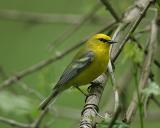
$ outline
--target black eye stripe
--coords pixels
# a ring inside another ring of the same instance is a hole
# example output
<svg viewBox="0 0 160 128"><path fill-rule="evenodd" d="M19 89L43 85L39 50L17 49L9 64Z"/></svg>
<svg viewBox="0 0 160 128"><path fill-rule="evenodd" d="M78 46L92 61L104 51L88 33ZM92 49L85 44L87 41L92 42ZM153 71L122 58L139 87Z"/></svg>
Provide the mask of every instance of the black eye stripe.
<svg viewBox="0 0 160 128"><path fill-rule="evenodd" d="M110 41L103 38L99 38L97 39L103 42L105 42Z"/></svg>

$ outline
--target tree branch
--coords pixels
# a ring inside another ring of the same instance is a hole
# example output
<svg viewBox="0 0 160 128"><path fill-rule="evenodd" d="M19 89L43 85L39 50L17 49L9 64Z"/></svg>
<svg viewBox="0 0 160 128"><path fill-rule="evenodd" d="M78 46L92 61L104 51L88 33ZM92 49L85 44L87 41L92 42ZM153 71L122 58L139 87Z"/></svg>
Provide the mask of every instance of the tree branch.
<svg viewBox="0 0 160 128"><path fill-rule="evenodd" d="M138 88L139 88L139 92L141 92L141 91L146 85L148 81L148 79L150 72L151 64L153 59L153 55L155 47L156 40L157 34L157 28L155 22L155 18L153 22L152 20L151 33L148 47L147 49L148 53L145 55L144 62L141 75L140 78ZM124 122L129 123L131 122L131 120L133 117L136 111L137 106L137 102L138 100L136 92L135 91L131 102L127 110L125 120L124 118Z"/></svg>
<svg viewBox="0 0 160 128"><path fill-rule="evenodd" d="M160 68L160 62L157 61L159 60L154 60L155 65Z"/></svg>
<svg viewBox="0 0 160 128"><path fill-rule="evenodd" d="M40 123L41 125L42 121L47 113L48 113L49 109L49 108L44 109L46 110L41 111L41 112L38 118L33 122L32 127L33 128L40 128Z"/></svg>
<svg viewBox="0 0 160 128"><path fill-rule="evenodd" d="M48 111L48 109L45 109L45 110L40 113L40 114L34 122L30 124L21 123L14 120L2 117L0 117L0 122L14 127L21 128L39 128L41 123L42 123L43 118L44 118Z"/></svg>
<svg viewBox="0 0 160 128"><path fill-rule="evenodd" d="M89 92L89 96L86 98L86 102L83 111L82 109L82 114L81 112L82 116L81 117L80 128L91 128L95 126L95 118L97 114L98 108L99 103L102 95L102 93L104 89L105 83L106 85L106 80L107 78L105 74L104 74L100 76L93 82L95 83L92 83L91 88Z"/></svg>
<svg viewBox="0 0 160 128"><path fill-rule="evenodd" d="M22 22L41 24L48 24L59 23L76 24L81 24L85 18L86 16L81 15L67 14L53 14L45 13L29 12L24 12L16 10L0 10L0 20L10 20L15 21ZM99 19L105 18L103 17L96 17ZM98 10L96 9L98 8L94 8L95 9L94 11Z"/></svg>
<svg viewBox="0 0 160 128"><path fill-rule="evenodd" d="M108 1L109 0L101 0L101 1L105 6L108 11L109 9L109 11L116 21L116 22L120 22L120 19L118 15L115 10L114 10L112 6Z"/></svg>
<svg viewBox="0 0 160 128"><path fill-rule="evenodd" d="M109 126L108 124L108 128L112 128L112 127L117 119L121 111L121 107L119 105L115 113L114 112L114 116L112 117L112 121L111 119Z"/></svg>
<svg viewBox="0 0 160 128"><path fill-rule="evenodd" d="M8 119L9 118L0 117L0 122L6 124L7 124L13 127L22 128L31 128L31 125L30 124L26 124L18 122L14 120Z"/></svg>

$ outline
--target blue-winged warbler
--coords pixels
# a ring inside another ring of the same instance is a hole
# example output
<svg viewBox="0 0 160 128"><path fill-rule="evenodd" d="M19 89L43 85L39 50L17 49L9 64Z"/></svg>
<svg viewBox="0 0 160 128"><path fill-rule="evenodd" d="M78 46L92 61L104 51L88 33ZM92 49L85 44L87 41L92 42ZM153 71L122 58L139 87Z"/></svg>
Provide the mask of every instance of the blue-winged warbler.
<svg viewBox="0 0 160 128"><path fill-rule="evenodd" d="M77 54L75 56L71 62L66 68L59 80L51 92L51 94L41 103L40 107L41 109L45 109L48 105L52 101L61 93L72 86L79 86L88 84L91 82L103 73L105 72L109 61L109 53L110 45L117 42L113 41L112 41L110 37L104 34L96 34L87 41L84 44Z"/></svg>

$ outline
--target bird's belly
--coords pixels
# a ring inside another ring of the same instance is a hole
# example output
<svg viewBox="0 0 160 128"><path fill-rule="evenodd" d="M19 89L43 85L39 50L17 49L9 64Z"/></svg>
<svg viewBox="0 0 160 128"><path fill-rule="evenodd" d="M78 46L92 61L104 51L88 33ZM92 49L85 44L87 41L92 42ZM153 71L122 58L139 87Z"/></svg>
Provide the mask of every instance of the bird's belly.
<svg viewBox="0 0 160 128"><path fill-rule="evenodd" d="M102 60L98 59L94 59L97 60L90 65L77 76L74 78L74 81L72 81L72 84L76 84L80 86L81 85L89 84L91 82L99 76L105 71L106 71L107 66L108 62L108 59Z"/></svg>

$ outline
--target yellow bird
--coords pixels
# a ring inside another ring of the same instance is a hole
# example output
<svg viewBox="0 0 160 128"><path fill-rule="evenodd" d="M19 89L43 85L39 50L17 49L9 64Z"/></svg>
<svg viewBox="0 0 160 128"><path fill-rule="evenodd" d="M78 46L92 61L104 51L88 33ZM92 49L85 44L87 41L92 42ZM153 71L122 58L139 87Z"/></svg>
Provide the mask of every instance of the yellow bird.
<svg viewBox="0 0 160 128"><path fill-rule="evenodd" d="M51 93L40 105L40 109L44 109L48 106L51 101L55 100L56 97L65 90L71 87L72 86L79 88L79 86L88 84L91 82L103 73L105 72L109 61L109 53L110 45L117 42L113 41L112 41L110 37L104 34L96 34L87 41L82 47L65 70L57 83L53 89Z"/></svg>

